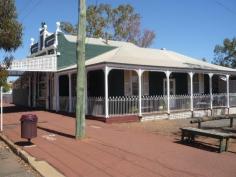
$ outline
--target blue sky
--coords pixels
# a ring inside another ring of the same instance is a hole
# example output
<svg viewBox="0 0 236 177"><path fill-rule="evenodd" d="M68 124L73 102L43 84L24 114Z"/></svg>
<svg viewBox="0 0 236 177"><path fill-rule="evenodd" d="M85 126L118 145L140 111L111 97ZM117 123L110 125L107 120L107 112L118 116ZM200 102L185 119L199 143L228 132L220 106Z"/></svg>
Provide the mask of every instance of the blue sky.
<svg viewBox="0 0 236 177"><path fill-rule="evenodd" d="M213 49L216 44L221 44L224 38L228 37L229 38L236 36L236 25L235 21L236 17L236 0L163 0L87 0L87 4L104 3L108 3L114 6L121 4L127 3L131 4L142 17L142 27L156 31L156 38L151 48L164 48L171 50L193 57L202 59L204 57L210 60L214 57ZM47 23L49 31L55 31L56 25L55 26L56 21L69 21L75 24L77 20L77 0L16 0L17 11L20 22L22 22L24 28L23 45L15 53L15 58L23 58L29 54L30 37L38 39L39 29L41 22L45 21ZM3 51L1 51L0 56L3 56Z"/></svg>

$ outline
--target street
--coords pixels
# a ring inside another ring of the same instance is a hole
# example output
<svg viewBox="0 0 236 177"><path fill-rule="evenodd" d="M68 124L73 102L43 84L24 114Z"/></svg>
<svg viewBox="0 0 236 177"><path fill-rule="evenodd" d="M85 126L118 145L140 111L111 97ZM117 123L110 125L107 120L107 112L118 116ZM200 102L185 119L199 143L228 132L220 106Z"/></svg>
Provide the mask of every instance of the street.
<svg viewBox="0 0 236 177"><path fill-rule="evenodd" d="M10 149L4 142L0 140L0 177L40 177L40 175L36 172L26 163L13 153Z"/></svg>

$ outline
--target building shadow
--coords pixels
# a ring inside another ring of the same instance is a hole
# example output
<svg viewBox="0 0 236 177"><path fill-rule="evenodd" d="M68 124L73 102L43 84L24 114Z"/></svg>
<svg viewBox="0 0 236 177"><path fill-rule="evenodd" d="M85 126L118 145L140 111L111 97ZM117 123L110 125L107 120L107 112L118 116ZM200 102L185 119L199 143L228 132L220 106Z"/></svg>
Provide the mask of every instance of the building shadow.
<svg viewBox="0 0 236 177"><path fill-rule="evenodd" d="M31 108L22 106L14 105L10 105L8 106L9 105L3 107L3 112L6 113L15 113L26 112L41 111L45 109L40 108Z"/></svg>

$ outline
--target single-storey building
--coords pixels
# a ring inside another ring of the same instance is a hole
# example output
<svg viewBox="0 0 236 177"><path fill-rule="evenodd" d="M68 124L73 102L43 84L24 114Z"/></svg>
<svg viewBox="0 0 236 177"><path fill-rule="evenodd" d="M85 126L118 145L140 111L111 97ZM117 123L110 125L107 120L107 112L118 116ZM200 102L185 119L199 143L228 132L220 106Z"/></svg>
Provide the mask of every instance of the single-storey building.
<svg viewBox="0 0 236 177"><path fill-rule="evenodd" d="M165 49L160 49L142 48L128 42L116 41L99 38L86 38L86 114L106 121L117 120L137 120L141 118L144 120L162 118L178 118L196 116L201 116L204 114L220 114L233 113L236 102L236 70L212 64L196 59ZM32 107L39 107L48 110L60 111L74 113L75 112L76 80L76 47L77 37L72 35L64 34L60 29L60 23L57 23L57 30L53 33L48 32L46 24L41 27L38 42L31 41L30 52L29 56L24 59L14 61L9 71L13 75L21 75L15 82L13 88L13 102L20 105Z"/></svg>

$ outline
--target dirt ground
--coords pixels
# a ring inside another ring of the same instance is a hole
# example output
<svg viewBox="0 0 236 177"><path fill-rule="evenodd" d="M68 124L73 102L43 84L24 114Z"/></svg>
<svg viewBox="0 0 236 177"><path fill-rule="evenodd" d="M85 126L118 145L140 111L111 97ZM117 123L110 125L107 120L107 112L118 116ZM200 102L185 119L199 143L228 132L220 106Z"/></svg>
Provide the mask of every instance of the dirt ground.
<svg viewBox="0 0 236 177"><path fill-rule="evenodd" d="M21 143L26 141L20 137L20 124L19 119L24 114L35 114L39 117L38 126L38 136L31 141L37 146L30 148L20 147L24 150L37 159L46 161L67 177L72 177L76 176L81 177L174 177L235 177L236 171L235 165L236 159L236 143L231 141L229 147L229 152L221 153L217 153L217 148L218 142L213 139L207 138L204 139L205 143L187 145L180 143L179 128L185 126L191 126L189 123L190 119L176 120L161 120L149 122L145 122L121 124L108 124L93 120L86 120L86 138L80 141L76 141L74 136L75 128L75 119L65 115L45 111L24 109L15 106L4 107L4 134L14 143L20 146ZM224 121L214 121L214 125L209 125L213 123L204 123L202 127L214 128L218 126L228 126L229 123Z"/></svg>
<svg viewBox="0 0 236 177"><path fill-rule="evenodd" d="M187 127L197 127L197 124L191 124L190 121L195 119L173 119L171 120L165 119L163 120L158 120L148 121L129 123L113 124L118 127L129 129L133 131L145 131L150 133L163 135L171 139L175 139L179 141L181 134L180 128ZM224 119L222 120L217 120L205 122L202 123L202 128L205 129L209 129L218 131L222 132L226 132L234 134L235 136L236 137L236 121L234 120L233 128L229 128L230 122L229 120ZM211 146L217 146L219 142L217 140L205 137L199 137L198 139L197 137L198 144L199 142L198 146L204 145ZM235 139L230 139L230 151L234 153L236 153L236 138Z"/></svg>

